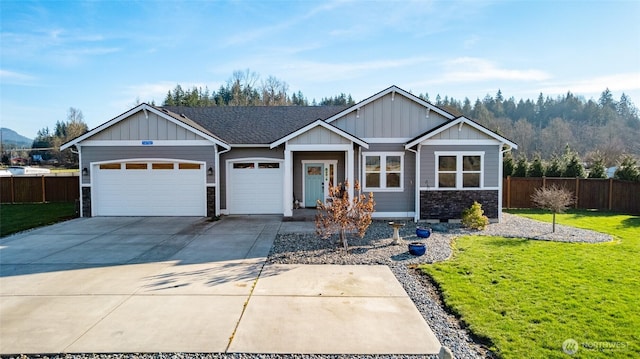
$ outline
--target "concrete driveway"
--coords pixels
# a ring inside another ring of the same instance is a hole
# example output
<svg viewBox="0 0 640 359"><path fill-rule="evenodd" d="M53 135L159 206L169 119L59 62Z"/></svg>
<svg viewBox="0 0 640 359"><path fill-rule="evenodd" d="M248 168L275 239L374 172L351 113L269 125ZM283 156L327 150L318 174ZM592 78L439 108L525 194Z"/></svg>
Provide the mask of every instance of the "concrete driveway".
<svg viewBox="0 0 640 359"><path fill-rule="evenodd" d="M278 231L300 230L299 225L287 225L277 216L231 216L215 223L202 218L132 217L81 218L9 237L0 239L0 354L147 352L217 352L277 353L372 354L435 354L441 346L424 320L389 269L384 266L327 266L265 265L265 260Z"/></svg>

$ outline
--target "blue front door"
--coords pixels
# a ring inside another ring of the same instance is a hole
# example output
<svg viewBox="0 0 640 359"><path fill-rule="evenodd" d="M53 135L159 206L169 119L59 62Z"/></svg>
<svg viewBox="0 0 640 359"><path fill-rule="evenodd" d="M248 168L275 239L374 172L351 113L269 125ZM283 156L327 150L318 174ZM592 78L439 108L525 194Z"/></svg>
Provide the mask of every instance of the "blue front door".
<svg viewBox="0 0 640 359"><path fill-rule="evenodd" d="M304 205L308 208L315 208L317 205L317 200L324 201L324 165L321 163L307 163L305 166L305 201Z"/></svg>

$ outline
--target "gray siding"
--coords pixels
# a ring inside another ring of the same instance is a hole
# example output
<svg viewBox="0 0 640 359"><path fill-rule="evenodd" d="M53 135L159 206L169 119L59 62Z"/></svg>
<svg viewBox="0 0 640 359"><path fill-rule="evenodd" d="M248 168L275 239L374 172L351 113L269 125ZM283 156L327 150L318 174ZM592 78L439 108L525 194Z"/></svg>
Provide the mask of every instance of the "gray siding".
<svg viewBox="0 0 640 359"><path fill-rule="evenodd" d="M351 134L361 138L412 138L434 128L449 120L431 110L427 119L427 109L414 101L396 93L392 102L392 95L388 94L373 102L361 107L359 112L354 111L331 123L337 127Z"/></svg>
<svg viewBox="0 0 640 359"><path fill-rule="evenodd" d="M282 147L272 149L266 148L235 148L228 152L222 154L220 160L220 201L221 209L226 209L226 197L227 180L226 173L226 161L230 159L249 158L263 158L284 159L284 153Z"/></svg>
<svg viewBox="0 0 640 359"><path fill-rule="evenodd" d="M151 112L147 112L148 116L145 116L144 112L140 111L110 127L89 138L89 140L201 140L205 139L190 131L176 124Z"/></svg>
<svg viewBox="0 0 640 359"><path fill-rule="evenodd" d="M441 151L484 151L484 187L498 187L500 183L499 178L499 157L500 145L475 145L463 146L441 145L435 146L422 146L420 157L420 187L435 187L435 157L434 152Z"/></svg>
<svg viewBox="0 0 640 359"><path fill-rule="evenodd" d="M139 147L127 146L86 146L81 148L82 154L82 162L79 168L89 168L91 162L95 162L141 158L175 159L182 160L202 161L206 162L206 168L212 168L215 172L215 146L143 146ZM207 182L212 184L215 180L215 176L207 176ZM89 183L89 176L82 176L82 183Z"/></svg>
<svg viewBox="0 0 640 359"><path fill-rule="evenodd" d="M290 145L291 144L350 144L351 141L339 135L334 132L330 131L325 128L318 126L288 141Z"/></svg>

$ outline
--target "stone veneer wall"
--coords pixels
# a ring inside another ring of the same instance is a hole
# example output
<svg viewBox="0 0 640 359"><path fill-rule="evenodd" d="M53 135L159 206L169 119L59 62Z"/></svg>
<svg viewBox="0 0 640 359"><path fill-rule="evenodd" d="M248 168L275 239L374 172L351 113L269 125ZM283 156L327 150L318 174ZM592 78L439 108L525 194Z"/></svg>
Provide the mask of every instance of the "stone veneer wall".
<svg viewBox="0 0 640 359"><path fill-rule="evenodd" d="M91 187L83 187L81 188L82 202L82 213L83 217L90 217L92 216L91 211Z"/></svg>
<svg viewBox="0 0 640 359"><path fill-rule="evenodd" d="M207 187L207 217L213 217L216 215L215 196L215 187Z"/></svg>
<svg viewBox="0 0 640 359"><path fill-rule="evenodd" d="M485 215L489 218L498 218L498 196L499 192L496 190L484 190L482 191L421 191L420 196L420 219L438 219L442 220L455 219L461 219L462 215L462 211L468 208L476 201L481 204Z"/></svg>

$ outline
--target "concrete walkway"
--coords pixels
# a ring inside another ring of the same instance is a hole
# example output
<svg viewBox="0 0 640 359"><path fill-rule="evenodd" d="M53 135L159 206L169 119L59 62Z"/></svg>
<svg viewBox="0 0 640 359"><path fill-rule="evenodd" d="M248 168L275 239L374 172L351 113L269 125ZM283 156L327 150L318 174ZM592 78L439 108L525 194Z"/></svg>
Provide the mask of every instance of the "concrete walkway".
<svg viewBox="0 0 640 359"><path fill-rule="evenodd" d="M265 259L278 231L303 231L305 226L294 222L284 223L276 216L225 217L221 222L209 222L201 218L104 218L83 218L0 239L0 354L174 352L315 353L336 354L436 354L441 346L422 317L389 269L384 266L331 266L265 265Z"/></svg>

